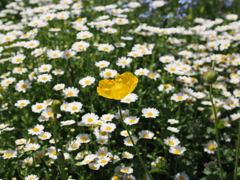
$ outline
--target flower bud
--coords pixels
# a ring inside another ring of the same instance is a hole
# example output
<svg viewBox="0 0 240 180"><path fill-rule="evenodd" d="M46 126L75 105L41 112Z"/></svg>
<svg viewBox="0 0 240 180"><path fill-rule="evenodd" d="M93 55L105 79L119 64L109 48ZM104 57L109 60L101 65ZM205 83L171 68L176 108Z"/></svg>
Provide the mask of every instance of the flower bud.
<svg viewBox="0 0 240 180"><path fill-rule="evenodd" d="M60 108L61 102L58 100L54 100L52 104L52 111L55 115L56 114L60 112Z"/></svg>
<svg viewBox="0 0 240 180"><path fill-rule="evenodd" d="M217 80L218 74L217 72L211 69L211 70L207 72L204 78L205 80L208 84L212 84Z"/></svg>

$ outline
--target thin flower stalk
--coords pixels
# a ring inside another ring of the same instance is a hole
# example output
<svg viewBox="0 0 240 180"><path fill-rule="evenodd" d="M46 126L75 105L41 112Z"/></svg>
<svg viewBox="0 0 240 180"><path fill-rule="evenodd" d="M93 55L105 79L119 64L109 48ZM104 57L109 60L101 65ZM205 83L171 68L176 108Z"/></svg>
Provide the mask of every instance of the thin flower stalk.
<svg viewBox="0 0 240 180"><path fill-rule="evenodd" d="M143 161L141 157L138 149L134 142L129 130L125 123L124 123L121 110L121 102L119 101L118 100L119 106L120 119L122 124L127 131L128 134L130 138L134 148L136 152L141 164L145 171L148 175L151 180L153 180L152 176L151 175L145 166Z"/></svg>

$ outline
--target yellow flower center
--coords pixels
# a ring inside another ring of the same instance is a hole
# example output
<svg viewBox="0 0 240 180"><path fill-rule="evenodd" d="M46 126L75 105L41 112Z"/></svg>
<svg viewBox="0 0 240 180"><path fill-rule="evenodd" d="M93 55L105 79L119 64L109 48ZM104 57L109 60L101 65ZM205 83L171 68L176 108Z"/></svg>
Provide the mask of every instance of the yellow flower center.
<svg viewBox="0 0 240 180"><path fill-rule="evenodd" d="M169 145L171 146L176 144L175 143L171 141L167 144Z"/></svg>
<svg viewBox="0 0 240 180"><path fill-rule="evenodd" d="M15 62L18 62L23 61L21 60L23 59L19 58L15 60L17 61Z"/></svg>
<svg viewBox="0 0 240 180"><path fill-rule="evenodd" d="M12 154L10 153L8 153L4 156L8 158L12 156Z"/></svg>
<svg viewBox="0 0 240 180"><path fill-rule="evenodd" d="M113 128L109 127L104 128L107 130L111 130Z"/></svg>
<svg viewBox="0 0 240 180"><path fill-rule="evenodd" d="M98 155L101 157L105 157L107 155L103 153L102 153Z"/></svg>
<svg viewBox="0 0 240 180"><path fill-rule="evenodd" d="M113 175L112 180L119 180L119 177L118 176L114 176Z"/></svg>
<svg viewBox="0 0 240 180"><path fill-rule="evenodd" d="M208 145L208 149L212 151L216 148L215 147L214 145L210 145L209 147Z"/></svg>
<svg viewBox="0 0 240 180"><path fill-rule="evenodd" d="M173 153L179 154L181 151L177 149L173 151L175 152Z"/></svg>
<svg viewBox="0 0 240 180"><path fill-rule="evenodd" d="M38 108L38 110L43 108L42 105L38 105L36 108L37 110Z"/></svg>
<svg viewBox="0 0 240 180"><path fill-rule="evenodd" d="M68 91L67 96L72 96L74 93L73 92L69 92Z"/></svg>
<svg viewBox="0 0 240 180"><path fill-rule="evenodd" d="M27 103L21 103L18 105L23 106Z"/></svg>
<svg viewBox="0 0 240 180"><path fill-rule="evenodd" d="M179 178L177 179L179 180L185 180L185 178L181 177Z"/></svg>
<svg viewBox="0 0 240 180"><path fill-rule="evenodd" d="M56 151L54 151L50 154L55 155L57 154Z"/></svg>
<svg viewBox="0 0 240 180"><path fill-rule="evenodd" d="M78 143L73 143L72 146L78 146Z"/></svg>
<svg viewBox="0 0 240 180"><path fill-rule="evenodd" d="M99 140L99 143L104 143L106 141L102 140Z"/></svg>
<svg viewBox="0 0 240 180"><path fill-rule="evenodd" d="M77 106L75 106L71 108L73 109L71 110L77 110L78 109Z"/></svg>
<svg viewBox="0 0 240 180"><path fill-rule="evenodd" d="M92 122L94 120L92 118L88 118L87 121L88 122Z"/></svg>
<svg viewBox="0 0 240 180"><path fill-rule="evenodd" d="M42 80L47 80L47 77L42 77Z"/></svg>
<svg viewBox="0 0 240 180"><path fill-rule="evenodd" d="M25 89L27 86L28 85L23 85L22 84L21 89Z"/></svg>
<svg viewBox="0 0 240 180"><path fill-rule="evenodd" d="M111 76L113 74L110 72L106 72L105 75L107 76Z"/></svg>
<svg viewBox="0 0 240 180"><path fill-rule="evenodd" d="M45 135L40 136L43 138L47 138L47 135L43 134Z"/></svg>
<svg viewBox="0 0 240 180"><path fill-rule="evenodd" d="M84 84L89 84L91 82L88 80L84 82L86 83Z"/></svg>
<svg viewBox="0 0 240 180"><path fill-rule="evenodd" d="M35 132L38 132L40 130L37 128L33 128L34 133Z"/></svg>
<svg viewBox="0 0 240 180"><path fill-rule="evenodd" d="M130 170L129 169L125 169L122 171L126 172L130 172Z"/></svg>
<svg viewBox="0 0 240 180"><path fill-rule="evenodd" d="M183 98L180 96L177 97L178 100L182 100Z"/></svg>
<svg viewBox="0 0 240 180"><path fill-rule="evenodd" d="M172 71L176 71L176 69L175 68L171 68L168 70Z"/></svg>
<svg viewBox="0 0 240 180"><path fill-rule="evenodd" d="M41 153L38 153L37 156L39 157L41 157L45 154Z"/></svg>
<svg viewBox="0 0 240 180"><path fill-rule="evenodd" d="M47 112L48 117L49 116L52 116L53 114L53 112Z"/></svg>
<svg viewBox="0 0 240 180"><path fill-rule="evenodd" d="M104 47L103 50L109 50L109 48L108 47Z"/></svg>
<svg viewBox="0 0 240 180"><path fill-rule="evenodd" d="M127 142L130 144L133 144L131 140Z"/></svg>
<svg viewBox="0 0 240 180"><path fill-rule="evenodd" d="M83 137L79 139L82 141L87 141L87 138Z"/></svg>
<svg viewBox="0 0 240 180"><path fill-rule="evenodd" d="M148 138L150 137L149 134L144 134L143 137Z"/></svg>
<svg viewBox="0 0 240 180"><path fill-rule="evenodd" d="M148 75L150 78L154 78L156 76L154 74L150 74Z"/></svg>
<svg viewBox="0 0 240 180"><path fill-rule="evenodd" d="M101 131L99 134L103 136L107 134L107 132L105 131Z"/></svg>
<svg viewBox="0 0 240 180"><path fill-rule="evenodd" d="M153 116L153 113L152 112L148 112L147 115L148 116Z"/></svg>
<svg viewBox="0 0 240 180"><path fill-rule="evenodd" d="M134 123L135 121L135 119L133 119L129 120L130 123Z"/></svg>

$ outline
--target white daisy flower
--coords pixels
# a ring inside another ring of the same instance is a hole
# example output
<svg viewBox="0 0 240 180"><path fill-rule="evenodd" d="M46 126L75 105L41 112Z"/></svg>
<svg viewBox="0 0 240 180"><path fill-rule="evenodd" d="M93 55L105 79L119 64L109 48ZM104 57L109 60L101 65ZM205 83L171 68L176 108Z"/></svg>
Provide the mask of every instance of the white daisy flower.
<svg viewBox="0 0 240 180"><path fill-rule="evenodd" d="M108 67L110 63L107 61L103 60L101 61L95 62L95 66L99 67L100 69L106 67Z"/></svg>
<svg viewBox="0 0 240 180"><path fill-rule="evenodd" d="M117 66L121 66L122 68L129 67L130 67L130 62L131 64L132 60L133 59L125 57L122 57L118 58L118 59L116 63Z"/></svg>
<svg viewBox="0 0 240 180"><path fill-rule="evenodd" d="M146 108L142 109L142 114L143 112L142 116L144 116L146 118L155 118L159 115L159 111L157 109L153 108Z"/></svg>
<svg viewBox="0 0 240 180"><path fill-rule="evenodd" d="M124 123L128 125L138 124L137 123L139 122L139 118L135 116L130 116L125 118L124 119Z"/></svg>
<svg viewBox="0 0 240 180"><path fill-rule="evenodd" d="M82 85L83 89L84 88L89 85L93 84L95 82L95 78L90 76L86 76L88 77L82 78L79 82L79 84Z"/></svg>
<svg viewBox="0 0 240 180"><path fill-rule="evenodd" d="M26 57L26 56L22 54L18 54L20 55L17 55L13 57L12 58L11 62L14 64L19 64L23 62L23 61Z"/></svg>
<svg viewBox="0 0 240 180"><path fill-rule="evenodd" d="M17 151L10 149L9 149L5 151L2 157L4 158L2 159L8 159L12 158L17 157Z"/></svg>
<svg viewBox="0 0 240 180"><path fill-rule="evenodd" d="M29 103L30 105L30 101L28 100L18 100L14 105L19 108L26 107Z"/></svg>
<svg viewBox="0 0 240 180"><path fill-rule="evenodd" d="M114 78L118 73L116 70L110 69L106 69L100 73L100 76L106 79L110 78Z"/></svg>
<svg viewBox="0 0 240 180"><path fill-rule="evenodd" d="M39 134L43 131L44 127L43 125L37 124L37 125L33 127L35 128L29 129L28 130L28 134L34 135L38 135Z"/></svg>
<svg viewBox="0 0 240 180"><path fill-rule="evenodd" d="M135 156L134 155L126 151L124 152L123 152L122 156L123 154L123 158L130 159L131 159Z"/></svg>
<svg viewBox="0 0 240 180"><path fill-rule="evenodd" d="M114 50L114 46L113 46L109 44L101 44L98 46L98 50L101 51L109 52L113 50Z"/></svg>
<svg viewBox="0 0 240 180"><path fill-rule="evenodd" d="M214 154L216 149L218 146L216 142L217 141L212 140L208 142L204 147L204 152L207 152L209 154Z"/></svg>
<svg viewBox="0 0 240 180"><path fill-rule="evenodd" d="M48 74L44 74L37 76L37 81L40 82L47 83L45 82L50 82L52 80L52 76Z"/></svg>
<svg viewBox="0 0 240 180"><path fill-rule="evenodd" d="M57 91L61 90L65 88L65 84L57 84L52 88L56 91Z"/></svg>
<svg viewBox="0 0 240 180"><path fill-rule="evenodd" d="M79 90L77 88L71 87L69 87L67 88L62 91L64 95L64 98L73 97L78 97Z"/></svg>
<svg viewBox="0 0 240 180"><path fill-rule="evenodd" d="M189 179L188 175L183 172L182 173L178 173L175 175L174 180L189 180Z"/></svg>
<svg viewBox="0 0 240 180"><path fill-rule="evenodd" d="M81 122L87 125L90 124L96 124L99 117L99 116L94 113L88 113L82 116L82 121Z"/></svg>
<svg viewBox="0 0 240 180"><path fill-rule="evenodd" d="M68 120L66 121L61 121L60 123L61 125L59 126L68 126L73 124L77 122L74 120Z"/></svg>
<svg viewBox="0 0 240 180"><path fill-rule="evenodd" d="M175 136L170 136L172 137L169 137L165 139L164 138L164 143L169 146L175 146L179 144L180 143L179 139L174 137Z"/></svg>
<svg viewBox="0 0 240 180"><path fill-rule="evenodd" d="M28 80L21 80L16 84L15 89L16 91L20 92L24 92L25 94L26 90L26 89L31 88L31 82Z"/></svg>
<svg viewBox="0 0 240 180"><path fill-rule="evenodd" d="M129 94L122 99L121 100L122 103L127 103L128 104L132 102L134 102L138 99L138 95L134 93L131 93Z"/></svg>
<svg viewBox="0 0 240 180"><path fill-rule="evenodd" d="M47 56L51 59L61 58L63 54L63 52L59 50L48 50L47 52Z"/></svg>
<svg viewBox="0 0 240 180"><path fill-rule="evenodd" d="M154 133L148 130L143 130L138 133L139 137L139 138L148 139L152 139L154 135Z"/></svg>
<svg viewBox="0 0 240 180"><path fill-rule="evenodd" d="M51 138L52 134L51 136L51 133L47 132L43 132L43 130L39 135L38 133L38 138L42 140L46 140Z"/></svg>
<svg viewBox="0 0 240 180"><path fill-rule="evenodd" d="M113 123L106 123L102 125L100 129L103 131L109 132L113 132L116 128L116 125Z"/></svg>
<svg viewBox="0 0 240 180"><path fill-rule="evenodd" d="M173 154L181 155L182 154L186 151L186 148L178 145L176 146L170 146L169 152Z"/></svg>
<svg viewBox="0 0 240 180"><path fill-rule="evenodd" d="M176 128L174 127L167 127L167 131L168 130L172 132L177 133L180 131Z"/></svg>
<svg viewBox="0 0 240 180"><path fill-rule="evenodd" d="M132 142L130 137L126 137L124 140L124 145L129 146L133 146L133 143L136 144L138 140L137 138L133 136L132 138L133 140L133 142Z"/></svg>
<svg viewBox="0 0 240 180"><path fill-rule="evenodd" d="M41 73L45 72L49 72L52 68L52 65L50 64L45 64L41 65L38 69L39 72Z"/></svg>

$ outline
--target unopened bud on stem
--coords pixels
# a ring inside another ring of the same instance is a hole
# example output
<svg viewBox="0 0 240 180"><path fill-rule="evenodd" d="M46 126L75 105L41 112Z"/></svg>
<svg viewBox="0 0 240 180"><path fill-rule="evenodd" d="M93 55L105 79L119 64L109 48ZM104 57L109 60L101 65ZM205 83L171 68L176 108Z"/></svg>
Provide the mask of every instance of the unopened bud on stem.
<svg viewBox="0 0 240 180"><path fill-rule="evenodd" d="M212 83L216 82L218 75L219 74L215 71L211 69L212 70L209 70L206 74L204 78L206 83L207 82L209 84L214 84Z"/></svg>
<svg viewBox="0 0 240 180"><path fill-rule="evenodd" d="M54 100L52 104L52 112L55 114L59 113L60 111L61 102L58 100Z"/></svg>

